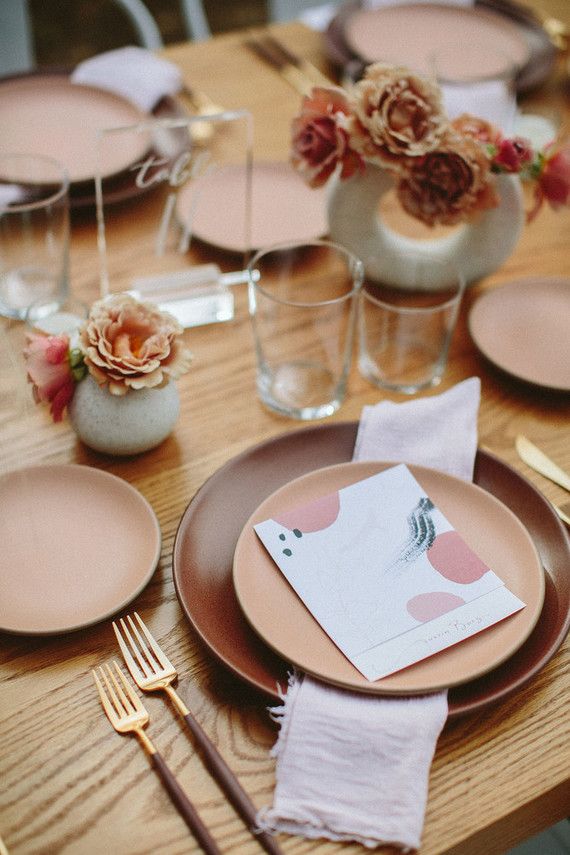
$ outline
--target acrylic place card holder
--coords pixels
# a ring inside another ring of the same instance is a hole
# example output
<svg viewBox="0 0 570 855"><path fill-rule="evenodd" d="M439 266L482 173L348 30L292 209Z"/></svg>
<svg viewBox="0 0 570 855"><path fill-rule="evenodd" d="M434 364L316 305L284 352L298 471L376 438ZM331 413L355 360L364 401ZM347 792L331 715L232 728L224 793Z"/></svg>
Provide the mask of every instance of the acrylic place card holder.
<svg viewBox="0 0 570 855"><path fill-rule="evenodd" d="M234 317L234 286L247 282L245 268L251 244L252 116L247 110L225 111L206 119L202 117L148 121L134 126L109 128L99 133L96 191L100 291L102 298L118 292L128 292L139 299L154 302L175 316L183 327L189 327L230 320ZM118 175L109 175L105 165L117 148L133 155L130 165ZM227 229L238 236L237 249L225 245L224 236ZM232 212L232 223L223 221L228 207ZM234 199L225 198L226 186Z"/></svg>

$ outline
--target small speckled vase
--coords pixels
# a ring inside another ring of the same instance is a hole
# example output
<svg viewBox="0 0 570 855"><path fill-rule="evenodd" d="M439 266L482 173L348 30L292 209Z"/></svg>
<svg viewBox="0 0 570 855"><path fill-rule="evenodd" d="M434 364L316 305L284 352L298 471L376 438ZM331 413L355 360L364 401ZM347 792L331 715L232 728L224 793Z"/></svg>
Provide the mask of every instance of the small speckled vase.
<svg viewBox="0 0 570 855"><path fill-rule="evenodd" d="M171 432L178 417L180 407L177 386L172 382L160 388L131 390L123 397L111 395L105 387L100 387L89 374L84 380L77 384L74 396L68 408L70 421L79 439L94 450L113 455L131 455L150 450L160 444Z"/></svg>

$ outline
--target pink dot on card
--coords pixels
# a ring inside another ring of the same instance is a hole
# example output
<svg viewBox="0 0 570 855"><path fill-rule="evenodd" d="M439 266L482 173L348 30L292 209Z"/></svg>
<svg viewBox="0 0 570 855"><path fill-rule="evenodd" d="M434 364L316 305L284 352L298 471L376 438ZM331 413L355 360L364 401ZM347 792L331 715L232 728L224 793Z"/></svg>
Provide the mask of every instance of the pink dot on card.
<svg viewBox="0 0 570 855"><path fill-rule="evenodd" d="M340 497L338 491L318 499L304 506L280 513L272 518L278 523L291 530L296 529L305 533L317 531L327 528L334 523L337 518L340 508Z"/></svg>
<svg viewBox="0 0 570 855"><path fill-rule="evenodd" d="M407 609L410 615L417 621L424 622L434 619L466 603L462 598L453 594L445 592L432 592L418 595L414 597L407 602Z"/></svg>
<svg viewBox="0 0 570 855"><path fill-rule="evenodd" d="M427 552L427 557L434 569L447 579L460 584L469 584L481 578L489 569L469 547L456 531L449 531L438 535Z"/></svg>

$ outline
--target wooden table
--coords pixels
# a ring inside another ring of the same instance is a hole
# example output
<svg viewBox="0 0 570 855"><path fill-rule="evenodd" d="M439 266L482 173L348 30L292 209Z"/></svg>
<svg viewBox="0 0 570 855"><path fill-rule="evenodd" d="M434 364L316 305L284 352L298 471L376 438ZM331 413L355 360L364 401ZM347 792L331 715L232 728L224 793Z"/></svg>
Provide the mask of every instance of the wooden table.
<svg viewBox="0 0 570 855"><path fill-rule="evenodd" d="M67 636L46 638L1 636L0 749L0 833L13 855L176 853L196 851L196 846L134 741L115 735L101 711L89 669L117 654L110 621ZM184 510L200 486L224 462L258 442L302 426L270 414L258 403L254 383L254 358L245 303L241 299L234 322L190 330L184 333L195 357L191 371L180 381L181 415L173 434L158 449L131 459L114 459L93 453L78 443L68 423L53 426L44 408L35 408L31 419L3 427L2 449L22 449L28 463L83 463L116 474L134 485L153 505L162 527L163 545L159 566L147 587L134 603L180 670L180 691L259 807L270 803L274 785L274 762L268 754L276 735L263 699L215 662L184 618L173 588L171 560L175 531ZM441 737L432 767L422 855L493 855L570 814L570 645L567 641L545 669L518 694L482 712L449 723ZM483 290L526 274L567 275L570 267L570 213L545 211L526 229L514 253L499 271L469 290L441 391L474 374L482 379L479 442L524 474L553 501L564 501L563 491L532 472L515 456L515 434L526 433L561 465L570 471L569 399L524 386L490 368L475 351L466 329L466 312ZM286 158L290 120L300 102L291 87L242 47L240 34L229 34L207 43L170 47L165 54L180 65L188 81L227 106L251 108L256 120L256 155ZM184 729L161 697L147 697L152 734L225 852L261 851L205 771ZM72 286L77 296L94 298L88 275L93 251L93 223L76 224L72 244ZM347 399L334 420L358 419L363 406L391 397L365 382L353 369ZM300 53L328 69L321 56L319 36L296 24L282 26L279 35ZM340 852L340 845L281 836L285 852ZM567 96L557 75L532 98L566 111ZM342 851L359 852L359 846L345 845Z"/></svg>

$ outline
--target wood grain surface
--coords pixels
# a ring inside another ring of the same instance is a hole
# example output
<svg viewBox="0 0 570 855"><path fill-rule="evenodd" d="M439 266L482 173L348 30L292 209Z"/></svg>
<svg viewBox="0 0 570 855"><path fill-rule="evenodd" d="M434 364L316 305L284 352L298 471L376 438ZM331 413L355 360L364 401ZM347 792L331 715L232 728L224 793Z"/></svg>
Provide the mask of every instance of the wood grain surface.
<svg viewBox="0 0 570 855"><path fill-rule="evenodd" d="M266 701L220 666L203 647L183 616L173 588L171 561L174 536L182 514L199 487L221 464L255 443L302 426L268 413L256 399L253 353L245 296L240 292L233 322L189 330L184 335L195 357L191 370L179 383L182 412L173 434L158 448L139 457L116 459L97 454L78 443L68 422L52 425L46 410L17 397L18 374L7 371L6 344L17 347L21 326L4 324L1 395L15 395L1 427L1 452L5 462L81 463L114 473L134 485L153 504L164 538L160 562L152 580L134 604L180 673L179 692L259 807L270 803L274 785L274 760L268 755L277 733L267 714ZM102 712L89 669L119 655L109 621L67 636L39 638L0 635L0 834L12 855L177 855L199 851L135 740L115 734ZM494 855L570 814L570 645L566 642L544 670L515 696L483 711L449 723L440 739L433 766L421 855ZM479 442L529 478L551 501L564 502L564 491L529 470L515 454L514 437L522 432L570 472L570 398L523 385L502 375L479 356L468 335L465 319L472 303L485 290L525 274L570 275L570 212L545 211L526 229L514 253L498 272L469 289L440 392L470 375L482 378ZM203 44L172 46L164 54L180 66L188 82L228 107L247 107L254 113L256 156L286 159L290 121L299 106L299 95L242 45L243 34L232 33ZM149 733L204 818L223 852L244 854L262 851L205 770L187 732L162 696L145 696L151 719ZM73 294L89 301L96 296L96 254L93 222L84 216L74 221L71 250ZM333 419L358 419L363 405L406 398L377 391L352 368L346 402ZM327 71L319 36L296 23L281 26L278 34L292 48ZM568 84L561 65L551 79L527 103L552 105L568 122ZM278 839L287 853L359 851L361 847L283 836ZM137 241L137 219L125 222L125 240Z"/></svg>

